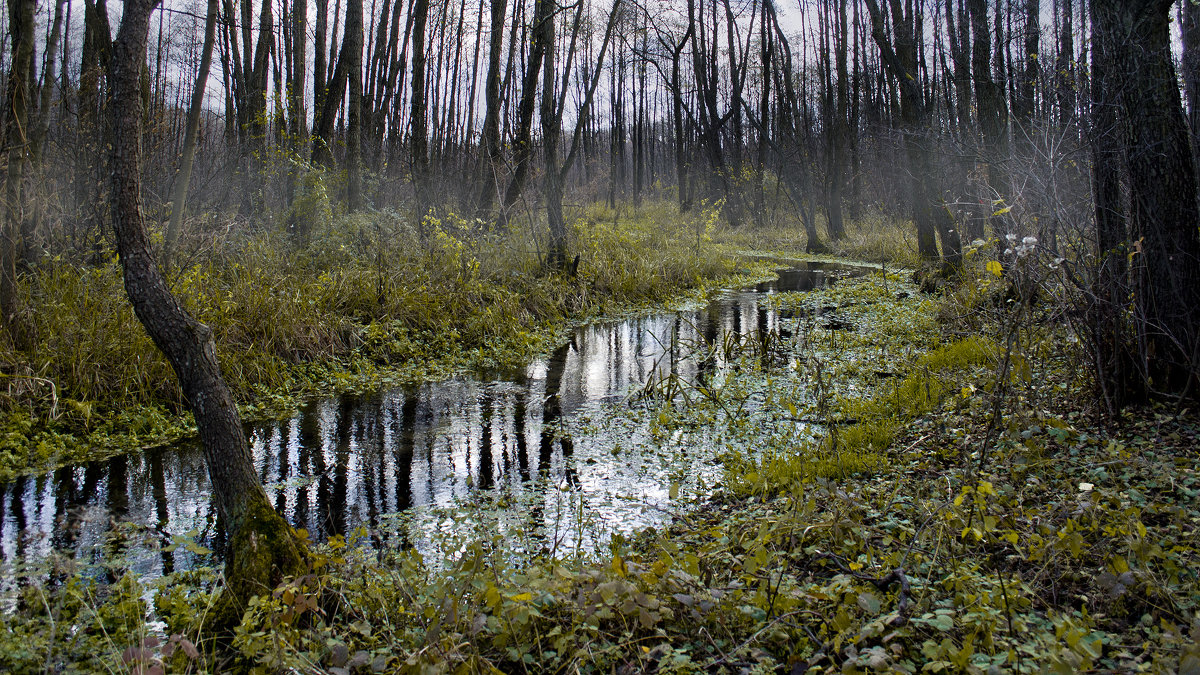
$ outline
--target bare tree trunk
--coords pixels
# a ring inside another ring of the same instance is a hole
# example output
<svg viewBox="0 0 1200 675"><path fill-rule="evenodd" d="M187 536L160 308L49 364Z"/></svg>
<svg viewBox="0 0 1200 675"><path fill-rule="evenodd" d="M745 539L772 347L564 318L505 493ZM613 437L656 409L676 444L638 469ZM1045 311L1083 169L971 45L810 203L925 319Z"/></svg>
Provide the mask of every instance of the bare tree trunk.
<svg viewBox="0 0 1200 675"><path fill-rule="evenodd" d="M252 67L248 69L245 104L247 108L247 119L249 139L254 146L264 146L266 141L265 134L268 74L271 53L274 49L275 39L274 23L271 0L263 0L259 18L259 37L254 50ZM244 40L247 47L245 58L250 58L248 45L249 25L243 27ZM249 6L249 0L243 0L243 6Z"/></svg>
<svg viewBox="0 0 1200 675"><path fill-rule="evenodd" d="M1181 34L1183 50L1181 65L1181 72L1185 89L1188 116L1187 120L1192 139L1194 157L1200 157L1200 4L1185 0L1181 5Z"/></svg>
<svg viewBox="0 0 1200 675"><path fill-rule="evenodd" d="M566 229L562 203L563 186L558 163L558 144L561 133L561 110L557 104L555 59L555 0L538 0L537 15L544 16L545 20L537 22L534 28L534 49L541 49L546 55L540 109L542 130L545 173L543 189L550 235L546 263L550 269L562 269L566 261ZM583 5L580 5L579 12L583 12Z"/></svg>
<svg viewBox="0 0 1200 675"><path fill-rule="evenodd" d="M314 131L312 141L312 158L314 162L326 166L333 166L332 141L335 121L347 88L349 71L349 57L343 44L342 52L338 55L332 77L324 90L322 105L314 121Z"/></svg>
<svg viewBox="0 0 1200 675"><path fill-rule="evenodd" d="M307 47L307 0L300 0L292 4L292 43L290 53L291 61L289 69L288 112L290 141L289 146L296 157L307 147L306 93ZM286 198L289 205L293 202L295 195L295 185L299 167L294 163L288 174L287 191Z"/></svg>
<svg viewBox="0 0 1200 675"><path fill-rule="evenodd" d="M507 6L507 0L490 0L490 25L488 67L485 88L486 110L482 134L482 138L486 159L484 166L477 211L478 217L486 222L489 217L496 195L497 177L501 167L502 152L500 133L500 90L501 86L500 69L502 54L504 25Z"/></svg>
<svg viewBox="0 0 1200 675"><path fill-rule="evenodd" d="M1093 290L1095 298L1089 310L1089 324L1093 332L1094 366L1102 396L1108 405L1110 414L1123 407L1133 398L1135 366L1134 353L1123 311L1130 293L1128 281L1129 239L1124 208L1122 204L1120 175L1124 161L1121 143L1117 66L1114 62L1113 36L1100 26L1093 26L1091 92L1092 194L1094 202L1099 258L1099 268ZM1096 23L1100 18L1093 10L1092 19Z"/></svg>
<svg viewBox="0 0 1200 675"><path fill-rule="evenodd" d="M201 115L203 111L204 96L211 63L216 30L216 19L218 8L218 0L209 0L206 19L204 40L199 68L188 114L187 124L179 168L172 191L172 211L165 237L165 255L169 257L179 239L196 149Z"/></svg>
<svg viewBox="0 0 1200 675"><path fill-rule="evenodd" d="M328 0L315 0L316 16L314 22L314 58L313 81L314 90L313 107L315 113L321 111L324 105L328 83L327 74L327 54Z"/></svg>
<svg viewBox="0 0 1200 675"><path fill-rule="evenodd" d="M85 0L84 34L81 55L79 83L76 112L76 132L75 203L78 217L88 235L92 237L93 256L97 261L102 257L103 211L101 192L104 180L98 157L103 151L103 126L100 117L105 108L106 90L104 75L109 65L112 41L105 0Z"/></svg>
<svg viewBox="0 0 1200 675"><path fill-rule="evenodd" d="M411 161L416 203L415 214L418 221L418 230L424 234L424 219L430 208L428 189L428 134L426 100L426 54L425 46L426 30L429 8L429 0L414 0L413 7L414 20L412 38L413 51L412 70L411 111Z"/></svg>
<svg viewBox="0 0 1200 675"><path fill-rule="evenodd" d="M983 0L967 0L970 12L972 31L972 66L980 128L983 138L982 158L988 165L988 177L989 197L1007 201L1010 192L1007 172L1004 166L1007 148L1007 114L1003 89L992 77L992 59L987 3Z"/></svg>
<svg viewBox="0 0 1200 675"><path fill-rule="evenodd" d="M1023 154L1028 154L1032 148L1033 122L1037 82L1039 73L1038 61L1040 56L1040 26L1039 22L1040 6L1039 0L1024 0L1024 38L1023 63L1024 72L1020 75L1012 100L1012 112L1015 123L1016 140L1015 145Z"/></svg>
<svg viewBox="0 0 1200 675"><path fill-rule="evenodd" d="M513 161L515 165L514 173L506 191L498 219L498 225L504 228L507 224L510 210L516 203L524 189L528 177L530 160L532 155L532 125L539 77L545 55L545 45L535 39L533 43L522 82L521 96L518 106L518 127L514 141ZM536 32L542 23L553 21L554 2L545 0L537 0L532 29Z"/></svg>
<svg viewBox="0 0 1200 675"><path fill-rule="evenodd" d="M972 114L972 92L971 49L968 12L966 8L966 0L958 0L957 7L948 6L946 10L947 28L951 60L953 67L952 79L954 84L955 104L953 116L958 148L957 177L959 193L966 202L960 210L964 233L972 240L984 237L984 220L994 210L989 208L990 197L982 195L977 188L973 189L971 177L977 158L977 145Z"/></svg>
<svg viewBox="0 0 1200 675"><path fill-rule="evenodd" d="M847 27L846 0L836 0L837 12L829 17L830 31L836 42L834 47L836 56L836 100L829 107L832 119L828 128L831 140L830 147L827 212L828 222L827 226L831 240L836 241L842 239L845 235L843 208L843 183L845 171L848 102Z"/></svg>
<svg viewBox="0 0 1200 675"><path fill-rule="evenodd" d="M1170 0L1092 0L1094 31L1111 51L1110 62L1118 65L1120 107L1125 119L1125 158L1129 175L1130 240L1136 242L1142 254L1136 257L1135 316L1140 331L1144 331L1145 393L1200 397L1200 235L1196 175L1170 47Z"/></svg>
<svg viewBox="0 0 1200 675"><path fill-rule="evenodd" d="M690 211L692 203L692 196L689 189L689 161L687 152L680 62L682 53L694 33L694 27L690 25L684 35L672 49L670 86L672 101L672 116L678 197L679 213L684 214Z"/></svg>
<svg viewBox="0 0 1200 675"><path fill-rule="evenodd" d="M346 161L348 178L347 197L348 208L351 212L359 210L362 205L362 169L361 154L362 132L362 106L363 0L348 0L346 14L344 48L348 57L348 71L347 76L349 88L347 118Z"/></svg>
<svg viewBox="0 0 1200 675"><path fill-rule="evenodd" d="M62 38L64 8L69 6L68 0L57 0L51 31L46 43L45 62L38 115L31 139L30 153L32 162L35 166L39 165L44 148L46 136L48 132L55 87L57 46Z"/></svg>

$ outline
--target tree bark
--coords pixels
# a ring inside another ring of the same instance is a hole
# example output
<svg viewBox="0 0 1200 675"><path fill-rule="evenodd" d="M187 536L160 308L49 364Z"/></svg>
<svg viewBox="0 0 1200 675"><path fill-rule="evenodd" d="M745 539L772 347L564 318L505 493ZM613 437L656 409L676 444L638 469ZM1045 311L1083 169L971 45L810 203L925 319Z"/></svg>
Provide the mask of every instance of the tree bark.
<svg viewBox="0 0 1200 675"><path fill-rule="evenodd" d="M414 0L413 9L414 22L412 36L413 53L412 68L411 113L410 119L411 129L411 168L416 200L415 214L418 221L418 230L424 233L424 219L428 214L429 207L428 182L428 132L426 102L426 64L425 43L429 6L429 0Z"/></svg>
<svg viewBox="0 0 1200 675"><path fill-rule="evenodd" d="M1181 5L1181 38L1183 50L1181 62L1181 72L1185 90L1188 115L1187 120L1192 139L1194 157L1200 157L1200 4L1185 0Z"/></svg>
<svg viewBox="0 0 1200 675"><path fill-rule="evenodd" d="M35 33L34 15L37 0L8 0L9 31L12 42L12 59L8 78L5 141L7 148L7 167L3 224L0 234L0 316L17 349L27 348L29 340L25 324L20 315L18 295L17 262L23 256L26 191L24 185L30 162L30 140L27 134L29 119L29 78L33 60Z"/></svg>
<svg viewBox="0 0 1200 675"><path fill-rule="evenodd" d="M362 138L363 0L348 0L346 14L344 48L348 57L348 79L346 159L348 181L347 192L347 206L352 213L362 208L362 169L361 152Z"/></svg>
<svg viewBox="0 0 1200 675"><path fill-rule="evenodd" d="M153 341L171 363L195 418L210 477L215 505L229 536L229 549L226 554L226 583L220 621L228 629L240 616L240 611L251 596L272 590L285 576L299 572L305 564L306 550L292 528L273 510L255 472L252 458L237 409L219 368L211 329L195 320L173 296L154 259L146 232L140 189L140 141L142 108L139 98L139 80L146 52L149 16L159 0L126 0L110 69L113 149L111 162L113 223L126 292L135 312Z"/></svg>
<svg viewBox="0 0 1200 675"><path fill-rule="evenodd" d="M313 81L314 90L313 103L314 112L317 113L323 109L328 84L327 73L327 41L328 19L328 0L315 0L316 15L314 21L314 58Z"/></svg>
<svg viewBox="0 0 1200 675"><path fill-rule="evenodd" d="M1094 301L1089 308L1089 325L1092 331L1093 364L1101 394L1112 414L1130 402L1136 386L1134 379L1136 365L1124 309L1131 291L1128 282L1128 246L1127 215L1122 204L1120 175L1124 162L1121 136L1119 100L1116 94L1119 78L1113 58L1112 34L1103 27L1113 20L1106 16L1109 6L1093 8L1091 105L1092 187L1097 234L1098 268L1093 288Z"/></svg>
<svg viewBox="0 0 1200 675"><path fill-rule="evenodd" d="M263 0L260 11L259 22L259 37L254 50L252 68L248 70L246 93L243 103L247 109L248 138L254 146L265 146L267 92L270 57L275 45L275 34L271 0ZM249 23L243 29L243 36L249 36ZM248 40L245 56L248 60L250 56ZM243 6L249 7L249 0L243 0Z"/></svg>
<svg viewBox="0 0 1200 675"><path fill-rule="evenodd" d="M1128 167L1131 241L1141 254L1135 258L1136 270L1135 301L1137 328L1144 333L1145 384L1147 394L1200 396L1200 236L1195 167L1170 48L1170 0L1092 0L1095 28L1112 48L1111 63L1119 64L1121 81L1118 94L1125 121L1125 159Z"/></svg>

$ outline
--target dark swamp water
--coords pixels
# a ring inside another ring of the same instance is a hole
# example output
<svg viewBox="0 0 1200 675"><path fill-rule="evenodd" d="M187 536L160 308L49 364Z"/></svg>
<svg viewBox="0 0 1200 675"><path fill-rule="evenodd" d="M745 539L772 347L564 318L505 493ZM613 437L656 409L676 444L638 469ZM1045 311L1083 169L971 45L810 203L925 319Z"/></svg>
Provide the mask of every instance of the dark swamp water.
<svg viewBox="0 0 1200 675"><path fill-rule="evenodd" d="M694 346L719 343L729 336L761 336L781 329L786 318L761 298L778 292L811 290L869 269L801 262L756 287L723 292L704 307L584 325L553 353L516 372L497 375L465 374L448 380L368 395L349 395L313 401L292 418L248 427L258 471L276 508L315 540L363 529L373 544L430 547L432 532L463 527L452 515L466 503L488 504L493 515L488 527L523 540L518 548L560 549L584 521L608 531L628 531L660 522L667 516L674 476L709 486L721 476L714 451L702 451L703 438L649 443L650 425L636 416L623 417L647 382L673 375L690 382L724 366L719 358ZM44 576L51 554L88 566L119 557L123 566L149 578L213 561L204 548L220 549L223 536L210 499L209 479L199 447L185 443L0 484L0 589L11 589L19 578ZM170 547L180 536L195 544Z"/></svg>

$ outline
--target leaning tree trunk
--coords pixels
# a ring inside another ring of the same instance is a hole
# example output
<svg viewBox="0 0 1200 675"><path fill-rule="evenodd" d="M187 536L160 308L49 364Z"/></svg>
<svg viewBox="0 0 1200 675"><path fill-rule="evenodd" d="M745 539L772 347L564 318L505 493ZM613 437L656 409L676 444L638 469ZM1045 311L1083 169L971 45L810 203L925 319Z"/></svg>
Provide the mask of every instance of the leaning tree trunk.
<svg viewBox="0 0 1200 675"><path fill-rule="evenodd" d="M531 47L526 69L522 81L520 98L518 103L517 128L513 144L513 173L505 193L497 219L497 227L503 229L507 227L510 212L523 193L528 177L532 155L532 127L539 76L545 54L544 45L535 39ZM535 6L534 24L533 29L536 35L537 27L545 22L554 20L553 3L539 1Z"/></svg>
<svg viewBox="0 0 1200 675"><path fill-rule="evenodd" d="M171 292L151 252L145 226L140 189L140 141L142 106L139 97L139 79L146 52L149 16L159 0L127 0L111 61L112 214L125 288L135 313L151 338L171 363L195 419L204 450L217 511L229 536L229 549L226 555L226 586L218 621L228 627L251 596L271 591L285 576L299 572L305 566L306 550L292 528L274 511L258 479L239 414L219 368L211 329L193 318Z"/></svg>
<svg viewBox="0 0 1200 675"><path fill-rule="evenodd" d="M68 4L66 0L56 0L54 17L50 34L46 41L45 62L43 69L43 83L41 88L39 110L31 135L29 153L34 167L40 167L51 116L50 112L56 91L66 86L67 82L63 77L60 87L55 81L58 46L61 42L64 18L64 7Z"/></svg>

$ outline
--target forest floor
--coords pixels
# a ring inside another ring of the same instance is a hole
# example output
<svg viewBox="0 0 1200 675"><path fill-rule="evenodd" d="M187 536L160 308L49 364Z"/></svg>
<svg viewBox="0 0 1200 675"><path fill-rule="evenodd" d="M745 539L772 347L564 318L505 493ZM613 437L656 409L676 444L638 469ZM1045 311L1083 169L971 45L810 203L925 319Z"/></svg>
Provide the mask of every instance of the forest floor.
<svg viewBox="0 0 1200 675"><path fill-rule="evenodd" d="M230 645L218 652L203 623L220 584L216 568L182 572L145 586L132 573L101 586L63 569L56 584L26 587L16 610L0 618L0 669L16 672L193 672L229 667L256 672L700 673L909 672L1200 672L1200 414L1160 405L1107 419L1094 401L1078 345L1050 291L1037 303L1009 302L1012 278L992 274L981 252L957 288L923 296L904 275L881 273L806 294L784 294L772 300L795 321L788 333L732 346L735 365L716 381L664 381L636 404L671 439L700 428L718 429L726 447L722 489L683 503L669 526L611 538L606 549L562 555L515 555L500 537L469 528L445 543L440 560L406 549L372 550L358 533L317 547L312 573L252 603Z"/></svg>

